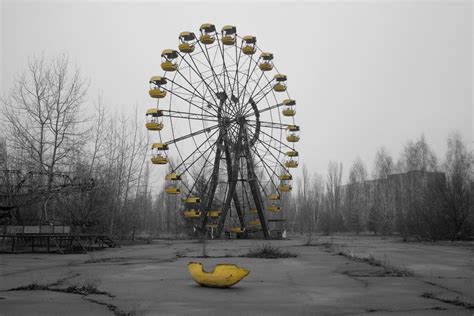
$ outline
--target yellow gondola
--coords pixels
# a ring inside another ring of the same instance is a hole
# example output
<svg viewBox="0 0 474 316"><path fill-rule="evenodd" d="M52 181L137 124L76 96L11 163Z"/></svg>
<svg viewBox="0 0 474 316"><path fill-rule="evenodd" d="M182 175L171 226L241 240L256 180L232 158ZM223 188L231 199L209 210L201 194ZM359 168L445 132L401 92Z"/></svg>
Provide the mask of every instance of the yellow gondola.
<svg viewBox="0 0 474 316"><path fill-rule="evenodd" d="M222 28L222 37L221 41L223 44L224 45L234 45L236 41L236 28L235 26L227 25Z"/></svg>
<svg viewBox="0 0 474 316"><path fill-rule="evenodd" d="M242 233L246 230L240 227L233 227L229 229L230 232L237 233Z"/></svg>
<svg viewBox="0 0 474 316"><path fill-rule="evenodd" d="M282 112L283 115L289 117L290 117L294 116L296 112L293 107L296 105L296 101L291 99L287 99L282 102L282 103L285 107Z"/></svg>
<svg viewBox="0 0 474 316"><path fill-rule="evenodd" d="M160 165L169 163L168 162L168 159L163 155L159 152L168 150L168 146L167 144L157 143L153 143L151 147L152 151L152 155L153 155L151 160L153 164L160 164Z"/></svg>
<svg viewBox="0 0 474 316"><path fill-rule="evenodd" d="M280 200L280 196L278 194L274 193L268 196L269 201L270 200Z"/></svg>
<svg viewBox="0 0 474 316"><path fill-rule="evenodd" d="M250 214L257 214L258 212L257 208L251 208L250 210Z"/></svg>
<svg viewBox="0 0 474 316"><path fill-rule="evenodd" d="M147 110L146 115L146 128L151 131L158 131L162 130L164 125L163 124L159 119L163 114L162 111L156 108L151 108Z"/></svg>
<svg viewBox="0 0 474 316"><path fill-rule="evenodd" d="M165 176L165 180L172 181L176 181L181 180L181 176L179 174L175 173L170 173Z"/></svg>
<svg viewBox="0 0 474 316"><path fill-rule="evenodd" d="M262 54L261 52L260 59L263 61L259 64L259 68L263 71L270 71L273 69L273 65L272 61L273 59L273 55L272 53L264 52Z"/></svg>
<svg viewBox="0 0 474 316"><path fill-rule="evenodd" d="M288 142L298 142L300 138L299 136L293 135L288 135L286 138Z"/></svg>
<svg viewBox="0 0 474 316"><path fill-rule="evenodd" d="M286 91L287 88L286 83L287 79L286 75L282 74L276 74L274 77L274 81L275 79L276 83L273 87L273 90L277 92L282 92Z"/></svg>
<svg viewBox="0 0 474 316"><path fill-rule="evenodd" d="M163 60L161 64L161 68L165 71L170 72L176 71L178 68L178 64L172 61L178 57L178 52L175 50L170 49L166 49L162 52L161 56Z"/></svg>
<svg viewBox="0 0 474 316"><path fill-rule="evenodd" d="M215 26L215 25L208 23L204 23L206 24L202 24L200 28L201 35L199 39L201 43L206 44L204 45L213 44L215 40L215 36L214 35L216 31Z"/></svg>
<svg viewBox="0 0 474 316"><path fill-rule="evenodd" d="M295 110L291 109L283 109L282 112L283 115L289 117L295 116L296 112Z"/></svg>
<svg viewBox="0 0 474 316"><path fill-rule="evenodd" d="M256 51L255 42L256 44L256 37L254 36L248 35L243 37L243 41L245 42L245 46L242 47L242 52L246 55L253 55Z"/></svg>
<svg viewBox="0 0 474 316"><path fill-rule="evenodd" d="M293 150L292 151L288 151L286 152L286 156L291 157L298 157L299 155L299 153L297 151Z"/></svg>
<svg viewBox="0 0 474 316"><path fill-rule="evenodd" d="M269 206L268 205L267 210L270 212L280 212L281 210L281 208L277 205L273 204Z"/></svg>
<svg viewBox="0 0 474 316"><path fill-rule="evenodd" d="M288 168L297 168L298 166L298 162L295 160L291 159L285 162L285 166Z"/></svg>
<svg viewBox="0 0 474 316"><path fill-rule="evenodd" d="M281 174L279 177L279 179L283 181L284 180L288 181L291 180L292 180L292 175L290 174Z"/></svg>
<svg viewBox="0 0 474 316"><path fill-rule="evenodd" d="M167 95L166 91L162 90L161 86L166 84L167 82L166 78L158 76L154 76L149 80L150 86L149 95L153 98L163 98Z"/></svg>
<svg viewBox="0 0 474 316"><path fill-rule="evenodd" d="M279 190L282 192L290 192L292 190L292 186L288 184L280 184L279 186Z"/></svg>
<svg viewBox="0 0 474 316"><path fill-rule="evenodd" d="M192 204L197 204L201 202L200 198L196 196L190 196L185 199L184 200L185 203Z"/></svg>
<svg viewBox="0 0 474 316"><path fill-rule="evenodd" d="M168 150L169 148L167 144L159 143L153 143L151 148L152 150L156 150L161 151Z"/></svg>
<svg viewBox="0 0 474 316"><path fill-rule="evenodd" d="M195 43L196 37L194 33L185 31L186 32L181 32L179 36L180 43L178 47L181 53L191 53L194 51L195 47Z"/></svg>
<svg viewBox="0 0 474 316"><path fill-rule="evenodd" d="M181 193L180 189L175 186L169 186L165 188L165 192L168 194L172 194L173 195L179 194Z"/></svg>
<svg viewBox="0 0 474 316"><path fill-rule="evenodd" d="M188 210L184 211L184 216L187 218L197 218L201 216L201 211L193 209Z"/></svg>
<svg viewBox="0 0 474 316"><path fill-rule="evenodd" d="M298 142L300 138L299 135L300 128L296 125L288 125L287 128L288 134L286 138L288 142Z"/></svg>
<svg viewBox="0 0 474 316"><path fill-rule="evenodd" d="M253 220L249 222L250 226L255 226L253 227L257 226L261 226L261 223L259 219L254 219L256 220Z"/></svg>
<svg viewBox="0 0 474 316"><path fill-rule="evenodd" d="M164 156L160 154L156 154L151 158L151 162L154 164L163 165L168 163L168 159Z"/></svg>
<svg viewBox="0 0 474 316"><path fill-rule="evenodd" d="M221 212L222 211L218 211L212 210L214 211L208 211L208 217L216 218L220 216Z"/></svg>

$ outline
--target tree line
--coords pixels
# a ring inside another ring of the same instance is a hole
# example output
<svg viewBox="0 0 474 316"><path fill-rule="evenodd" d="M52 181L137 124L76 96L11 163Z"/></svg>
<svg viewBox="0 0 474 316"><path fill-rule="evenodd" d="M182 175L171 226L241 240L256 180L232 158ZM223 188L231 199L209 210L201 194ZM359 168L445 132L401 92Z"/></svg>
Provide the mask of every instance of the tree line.
<svg viewBox="0 0 474 316"><path fill-rule="evenodd" d="M100 95L92 99L88 98L89 83L70 62L67 55L53 57L38 56L30 59L25 71L15 79L13 87L1 99L0 169L18 170L22 172L37 171L45 175L46 186L52 186L54 174L63 173L75 178L95 179L93 189L70 195L57 195L22 207L13 223L25 225L43 223L47 218L72 224L77 232L103 232L119 238L129 238L137 233L180 235L188 228L180 213L177 199L151 187L149 164L146 160L150 141L136 107L132 114L119 113L112 107L106 105ZM310 174L303 164L302 176L296 180L296 189L283 203L288 231L308 234L310 238L315 233L352 232L399 233L405 238L412 237L435 240L468 238L473 230L472 193L471 189L473 156L459 134L454 133L448 139L448 151L440 163L423 136L415 141L409 141L396 162L383 147L377 151L371 177L363 161L357 158L350 167L348 181L342 180L343 164L333 161L329 163L326 178L317 173ZM422 172L417 176L396 178L393 174L406 174L415 171ZM430 177L425 174L443 175Z"/></svg>
<svg viewBox="0 0 474 316"><path fill-rule="evenodd" d="M411 140L407 142L399 158L395 161L385 148L381 147L376 153L371 176L364 162L358 157L350 166L348 179L345 183L342 178L343 164L331 161L328 166L326 180L318 172L310 175L306 167L302 166L302 175L297 181L297 190L288 203L289 231L309 234L309 241L315 232L326 234L337 232L388 234L400 234L404 240L411 238L426 240L436 240L447 239L454 240L471 238L474 231L474 220L473 203L474 199L473 174L473 155L458 132L450 134L447 140L447 151L443 160L439 161L423 135L415 141Z"/></svg>

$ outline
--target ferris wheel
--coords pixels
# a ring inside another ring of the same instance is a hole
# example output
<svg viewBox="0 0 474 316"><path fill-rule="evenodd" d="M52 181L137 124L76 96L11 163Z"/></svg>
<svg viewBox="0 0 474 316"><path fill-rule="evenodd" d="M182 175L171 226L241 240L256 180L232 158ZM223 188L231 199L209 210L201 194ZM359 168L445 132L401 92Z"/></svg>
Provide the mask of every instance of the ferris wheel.
<svg viewBox="0 0 474 316"><path fill-rule="evenodd" d="M168 171L165 177L165 193L172 195L180 195L183 205L183 216L203 232L211 231L213 236L218 237L226 230L239 234L261 231L265 237L269 237L268 214L280 214L282 194L290 192L292 176L290 170L297 167L299 155L294 146L299 140L299 126L295 124L296 104L287 91L287 76L277 71L272 53L260 51L255 36L238 37L236 26L225 25L218 33L214 24L201 24L198 37L194 32L180 32L178 49L164 49L161 55L164 74L150 78L149 95L156 100L156 106L146 111L146 129L157 132L156 142L152 144L152 164L167 165Z"/></svg>

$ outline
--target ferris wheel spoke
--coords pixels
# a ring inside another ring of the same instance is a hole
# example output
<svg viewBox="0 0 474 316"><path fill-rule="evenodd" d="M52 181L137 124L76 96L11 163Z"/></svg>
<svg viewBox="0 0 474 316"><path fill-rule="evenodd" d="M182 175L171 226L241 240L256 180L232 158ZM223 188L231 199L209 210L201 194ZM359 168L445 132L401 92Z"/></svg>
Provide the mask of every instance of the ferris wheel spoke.
<svg viewBox="0 0 474 316"><path fill-rule="evenodd" d="M187 55L182 55L180 54L181 57L186 63L189 67L203 82L206 86L209 91L213 92L213 96L216 92L211 87L209 83L204 78L201 74L208 72L212 72L212 68L209 67L209 66L198 59L194 58L192 54L188 54L187 56L189 56L193 65L192 65L187 61L185 57ZM197 65L197 63L201 64L202 66L206 68L206 70L202 71L200 69ZM207 57L204 52L205 51L202 51L202 55L207 59ZM211 76L207 77L210 78Z"/></svg>
<svg viewBox="0 0 474 316"><path fill-rule="evenodd" d="M212 118L216 118L216 116L214 115L208 115L199 113L187 112L171 110L162 110L162 112L167 113L169 113L179 115L187 115L185 116L174 116L172 117L181 118L185 118L192 117L201 118L203 117L208 119ZM163 116L168 116L167 114L163 114Z"/></svg>
<svg viewBox="0 0 474 316"><path fill-rule="evenodd" d="M176 85L182 89L188 92L192 97L196 96L205 102L209 105L212 106L213 104L211 103L205 98L199 94L200 95L197 95L191 91L181 85L175 81L171 79L167 79L174 85ZM213 113L203 107L198 105L193 102L188 101L189 103L207 113L211 115L213 115ZM178 96L179 95L175 93L174 94L175 90L169 91L174 95ZM197 90L192 86L192 87L197 93ZM179 71L177 72L181 75L182 75Z"/></svg>
<svg viewBox="0 0 474 316"><path fill-rule="evenodd" d="M258 65L258 60L254 62L253 55L251 55L250 58L249 66L247 72L247 78L244 85L243 90L242 89L243 93L242 98L245 98L245 94L250 78L252 78L254 72ZM250 73L250 69L253 62L254 66L251 72ZM241 103L244 104L244 102ZM263 71L262 74L263 76Z"/></svg>
<svg viewBox="0 0 474 316"><path fill-rule="evenodd" d="M233 84L231 84L231 82L225 59L225 53L226 55L225 49L223 43L221 47L221 41L218 40L218 46L221 53L222 60L223 64L222 66L224 70L224 87L226 86L225 83L225 76L227 76L227 81L231 91L231 95L233 96L234 92L233 88Z"/></svg>
<svg viewBox="0 0 474 316"><path fill-rule="evenodd" d="M163 117L177 118L182 119L195 120L208 122L212 122L217 123L218 121L218 120L202 118L194 117L187 116L189 117L178 116L176 115L163 114Z"/></svg>
<svg viewBox="0 0 474 316"><path fill-rule="evenodd" d="M217 83L219 83L220 87L223 90L221 91L225 91L225 87L223 87L214 70L214 68L213 64L210 59L209 51L208 50L207 45L205 45L205 49L206 53L204 53L204 51L200 42L198 40L198 45L199 45L204 54L205 58L209 64L210 69L213 75L214 83L216 86L216 88L219 92L219 88Z"/></svg>
<svg viewBox="0 0 474 316"><path fill-rule="evenodd" d="M204 97L184 75L178 70L177 72L192 88L198 97L206 103L207 103L208 107L210 107L216 111L216 112L218 111L217 106L217 105L210 102ZM213 96L212 94L211 92L211 96ZM216 101L214 98L214 102ZM183 88L184 90L184 87Z"/></svg>
<svg viewBox="0 0 474 316"><path fill-rule="evenodd" d="M257 104L263 100L269 93L273 92L273 89L270 85L270 89L269 87L268 91L264 92L265 88L266 90L268 86L268 84L263 88L256 94L252 96L253 101L254 100L255 104ZM258 96L263 93L263 96L259 99L256 101L255 102L254 98ZM268 83L271 84L271 82Z"/></svg>
<svg viewBox="0 0 474 316"><path fill-rule="evenodd" d="M203 157L206 152L210 149L212 149L209 153L205 159L204 165L199 172L194 183L191 188L190 193L190 195L198 182L197 180L199 179L206 168L206 166L209 161L209 159L214 150L214 148L213 146L209 146L201 155L201 156L196 159L188 166L186 168L183 173L183 174L187 172L201 157ZM190 171L189 174L191 174Z"/></svg>
<svg viewBox="0 0 474 316"><path fill-rule="evenodd" d="M238 81L239 66L242 53L243 43L243 41L241 41L240 49L237 48L237 45L235 45L236 64L236 67L235 74L232 86L232 89L234 89L236 84ZM237 99L240 100L240 91L237 83ZM237 50L239 51L238 56L237 55Z"/></svg>
<svg viewBox="0 0 474 316"><path fill-rule="evenodd" d="M288 129L286 128L290 125L274 122L262 121L260 120L259 122L261 127L271 128ZM253 120L247 120L247 122L249 122L252 124L256 124L257 121Z"/></svg>
<svg viewBox="0 0 474 316"><path fill-rule="evenodd" d="M262 133L268 136L278 143L282 145L291 150L295 150L293 149L295 148L291 147L280 140L276 138L262 130L261 131Z"/></svg>
<svg viewBox="0 0 474 316"><path fill-rule="evenodd" d="M277 163L279 165L285 170L287 170L287 169L279 160L271 151L270 148L271 146L268 145L264 142L259 139L258 140L258 141L261 145L267 149L268 149L269 154L270 153ZM291 149L293 150L292 147Z"/></svg>
<svg viewBox="0 0 474 316"><path fill-rule="evenodd" d="M224 76L223 74L224 84L224 91L226 91L226 74L227 76L227 77L229 85L230 85L230 80L227 71L223 49L221 47L220 42L221 42L218 38L217 41L217 45L221 54L220 53L222 60L222 65ZM216 52L217 54L217 51ZM213 62L214 64L214 61Z"/></svg>
<svg viewBox="0 0 474 316"><path fill-rule="evenodd" d="M182 96L182 95L178 93L177 94L175 90L171 90L166 88L162 86L161 89L165 90L164 91L168 92L172 95L186 102L187 103L192 105L204 111L210 115L211 115L212 117L213 113L206 110L204 108L197 104Z"/></svg>
<svg viewBox="0 0 474 316"><path fill-rule="evenodd" d="M173 169L173 172L177 171L181 166L185 165L186 161L190 159L196 152L200 151L201 147L209 140L207 138L206 140L196 147L196 149L184 159L182 159L181 163ZM203 151L205 152L214 146L220 140L218 139L205 150ZM208 138L210 138L215 135L218 131L216 131L212 133L212 135ZM202 157L202 152L201 155Z"/></svg>
<svg viewBox="0 0 474 316"><path fill-rule="evenodd" d="M258 112L260 114L271 110L279 107L283 105L282 103L278 103L278 104L273 105L263 109L259 109ZM244 117L247 118L252 116L255 115L255 112L250 112L252 113L245 114Z"/></svg>
<svg viewBox="0 0 474 316"><path fill-rule="evenodd" d="M174 139L164 143L164 144L168 145L176 143L189 138L192 137L196 136L203 133L208 132L219 127L219 125L216 125L194 132L191 133ZM215 132L210 136L208 138L212 137L215 133Z"/></svg>
<svg viewBox="0 0 474 316"><path fill-rule="evenodd" d="M276 191L278 187L275 183L274 184L273 178L271 173L277 177L279 177L278 176L274 170L269 166L267 164L264 159L263 159L255 148L252 148L253 152L260 158L263 164L264 169L269 177L269 178L275 189ZM267 167L273 172L270 173L267 168Z"/></svg>
<svg viewBox="0 0 474 316"><path fill-rule="evenodd" d="M203 77L202 72L200 72L198 67L192 55L189 55L194 67L191 66L187 60L183 57L182 57L189 66L193 71L202 81L206 86L207 90L209 91L211 96L216 104L218 104L217 100L215 98L216 94L217 96L217 91L213 90L209 84ZM215 78L214 74L212 74L212 78L214 79ZM207 65L206 65L198 60L201 64L204 64L207 68ZM203 55L207 58L203 51ZM213 72L213 70L211 67L211 72ZM217 84L216 86L217 90L218 90Z"/></svg>

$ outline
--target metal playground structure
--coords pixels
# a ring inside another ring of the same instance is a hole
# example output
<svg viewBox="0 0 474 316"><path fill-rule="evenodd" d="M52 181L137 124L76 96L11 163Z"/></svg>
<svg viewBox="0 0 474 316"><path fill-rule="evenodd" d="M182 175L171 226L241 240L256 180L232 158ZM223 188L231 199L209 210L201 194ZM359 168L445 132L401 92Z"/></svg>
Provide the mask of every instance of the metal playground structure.
<svg viewBox="0 0 474 316"><path fill-rule="evenodd" d="M219 33L214 24L202 24L197 35L192 32L180 32L178 49L164 49L161 54L161 67L165 74L151 77L149 95L156 100L156 105L146 111L146 129L157 132L157 142L152 144L152 164L168 165L168 171L165 177L165 193L172 195L180 195L183 205L183 217L192 223L195 229L219 238L225 230L244 237L257 233L266 238L272 237L271 223L284 223L281 195L292 190L290 169L298 166L298 153L294 146L299 140L300 127L294 123L296 101L290 97L287 87L287 76L280 73L274 64L274 57L272 53L262 51L256 44L256 36L238 36L236 26L225 25Z"/></svg>

